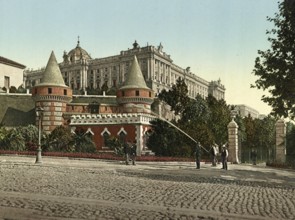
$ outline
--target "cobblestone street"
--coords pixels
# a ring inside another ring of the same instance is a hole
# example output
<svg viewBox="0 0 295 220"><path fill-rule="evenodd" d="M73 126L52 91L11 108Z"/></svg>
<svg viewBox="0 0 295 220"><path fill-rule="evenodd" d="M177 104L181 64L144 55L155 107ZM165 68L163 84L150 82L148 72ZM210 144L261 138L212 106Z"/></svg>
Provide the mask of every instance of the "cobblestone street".
<svg viewBox="0 0 295 220"><path fill-rule="evenodd" d="M176 163L146 162L138 162L136 166L127 166L122 162L118 161L86 160L73 160L65 158L57 158L43 157L43 164L35 165L35 157L0 156L0 219L136 219L285 219L295 219L295 172L290 170L275 169L267 168L262 165L255 166L249 165L229 165L229 171L222 170L220 166L213 167L209 164L201 164L201 170L195 169L195 164L190 162Z"/></svg>

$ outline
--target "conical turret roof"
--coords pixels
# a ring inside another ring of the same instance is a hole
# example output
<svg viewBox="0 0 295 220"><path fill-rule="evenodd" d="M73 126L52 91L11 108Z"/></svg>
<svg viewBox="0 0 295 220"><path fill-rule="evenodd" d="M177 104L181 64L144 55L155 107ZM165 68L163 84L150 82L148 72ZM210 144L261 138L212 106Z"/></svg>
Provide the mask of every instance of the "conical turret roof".
<svg viewBox="0 0 295 220"><path fill-rule="evenodd" d="M151 89L149 88L148 88L143 77L143 75L139 66L136 56L134 54L134 58L131 67L130 67L127 75L127 79L125 81L123 85L120 89L138 88L147 89Z"/></svg>
<svg viewBox="0 0 295 220"><path fill-rule="evenodd" d="M62 86L66 87L65 83L60 70L55 56L53 51L52 51L45 70L43 74L43 76L41 80L41 83L38 84L38 86L42 86L44 85L49 86L47 85L54 86Z"/></svg>

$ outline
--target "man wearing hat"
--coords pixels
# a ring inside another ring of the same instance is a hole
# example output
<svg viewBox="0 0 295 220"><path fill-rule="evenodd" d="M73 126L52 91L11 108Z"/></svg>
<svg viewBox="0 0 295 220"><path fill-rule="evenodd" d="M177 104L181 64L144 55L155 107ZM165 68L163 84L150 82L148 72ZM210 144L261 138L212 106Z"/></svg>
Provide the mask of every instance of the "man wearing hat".
<svg viewBox="0 0 295 220"><path fill-rule="evenodd" d="M222 169L228 170L227 169L227 165L228 151L225 144L224 146L223 144L222 149L221 155L222 163Z"/></svg>

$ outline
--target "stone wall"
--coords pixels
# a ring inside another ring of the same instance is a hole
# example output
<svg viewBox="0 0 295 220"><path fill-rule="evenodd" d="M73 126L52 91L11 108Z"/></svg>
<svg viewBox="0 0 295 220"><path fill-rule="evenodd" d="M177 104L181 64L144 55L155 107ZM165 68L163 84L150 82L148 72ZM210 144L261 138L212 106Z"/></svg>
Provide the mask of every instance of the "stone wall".
<svg viewBox="0 0 295 220"><path fill-rule="evenodd" d="M24 126L31 124L35 124L35 104L30 94L1 94L0 92L0 123L7 127L11 127Z"/></svg>

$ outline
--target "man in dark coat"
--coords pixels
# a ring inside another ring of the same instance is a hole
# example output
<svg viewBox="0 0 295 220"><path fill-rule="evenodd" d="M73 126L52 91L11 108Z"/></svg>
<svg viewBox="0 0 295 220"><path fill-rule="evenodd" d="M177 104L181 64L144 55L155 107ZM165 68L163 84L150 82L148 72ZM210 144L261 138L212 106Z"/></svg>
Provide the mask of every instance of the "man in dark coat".
<svg viewBox="0 0 295 220"><path fill-rule="evenodd" d="M257 157L257 155L256 150L252 149L251 153L250 157L251 155L252 164L255 165L256 165Z"/></svg>
<svg viewBox="0 0 295 220"><path fill-rule="evenodd" d="M198 141L195 149L195 155L196 165L196 169L200 169L200 165L201 151L201 147L199 142Z"/></svg>
<svg viewBox="0 0 295 220"><path fill-rule="evenodd" d="M125 142L124 145L124 149L125 161L126 165L129 165L129 161L130 153L129 154L130 149L129 142Z"/></svg>
<svg viewBox="0 0 295 220"><path fill-rule="evenodd" d="M227 165L228 151L225 144L224 146L223 144L222 149L221 155L222 163L222 169L228 170L226 169L228 168Z"/></svg>
<svg viewBox="0 0 295 220"><path fill-rule="evenodd" d="M130 156L132 163L132 165L135 165L137 151L137 147L136 142L135 140L131 146L130 152Z"/></svg>

